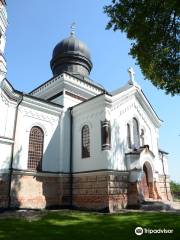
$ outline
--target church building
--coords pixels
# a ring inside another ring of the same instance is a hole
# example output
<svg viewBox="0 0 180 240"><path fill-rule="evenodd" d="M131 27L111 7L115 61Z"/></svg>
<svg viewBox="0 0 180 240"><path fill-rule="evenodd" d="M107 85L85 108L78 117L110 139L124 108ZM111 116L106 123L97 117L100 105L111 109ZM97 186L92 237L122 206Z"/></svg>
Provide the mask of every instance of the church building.
<svg viewBox="0 0 180 240"><path fill-rule="evenodd" d="M3 55L5 46L7 22L6 4L5 0L0 0L0 103L0 208L30 208L37 209L55 207L69 207L97 210L106 210L112 212L128 207L140 207L143 202L151 200L166 201L172 201L169 183L167 153L158 148L159 129L161 121L140 87L135 81L133 69L129 68L129 80L125 85L114 91L110 92L90 78L90 73L93 66L89 50L85 44L76 37L73 27L69 37L59 42L54 48L50 65L53 77L28 93L21 92L15 89L6 78L6 62Z"/></svg>

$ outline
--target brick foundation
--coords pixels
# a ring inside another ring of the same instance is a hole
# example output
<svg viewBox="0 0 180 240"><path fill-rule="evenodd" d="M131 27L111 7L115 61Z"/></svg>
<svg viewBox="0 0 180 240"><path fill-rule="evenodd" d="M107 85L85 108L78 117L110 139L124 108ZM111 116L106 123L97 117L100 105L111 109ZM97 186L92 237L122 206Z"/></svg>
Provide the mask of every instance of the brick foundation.
<svg viewBox="0 0 180 240"><path fill-rule="evenodd" d="M127 205L130 207L139 207L142 201L144 200L141 187L141 182L135 182L129 183L129 172L107 171L102 171L100 172L94 172L73 174L72 181L72 205L77 208L93 210L103 210L111 212L114 212L126 207ZM14 171L12 176L11 189L11 207L28 208L33 208L38 209L50 207L69 207L71 203L70 179L70 175L66 174L40 173ZM149 183L149 198L156 199L164 201L172 200L171 192L170 191L169 178L159 175L159 181L153 183ZM4 208L8 207L8 174L1 174L0 179L0 207Z"/></svg>
<svg viewBox="0 0 180 240"><path fill-rule="evenodd" d="M141 189L141 182L135 181L137 182L131 182L129 183L128 192L128 207L132 208L135 207L135 208L139 207L141 202L143 199L143 197Z"/></svg>
<svg viewBox="0 0 180 240"><path fill-rule="evenodd" d="M142 192L142 187L141 182L137 182L139 181L129 183L128 194L128 206L132 208L135 207L140 207L142 201L151 199L155 200L168 201L172 201L172 197L170 189L169 178L162 175L159 175L159 180L154 182L150 182L148 183L149 193L148 197L143 195Z"/></svg>
<svg viewBox="0 0 180 240"><path fill-rule="evenodd" d="M2 174L0 176L0 208L7 208L8 206L8 176L10 176L6 173Z"/></svg>
<svg viewBox="0 0 180 240"><path fill-rule="evenodd" d="M159 197L163 200L165 201L169 200L167 201L172 201L172 199L173 201L171 192L170 187L170 180L168 176L165 177L164 175L159 175L158 177L158 181L156 182L155 183L156 188L158 193L159 193Z"/></svg>
<svg viewBox="0 0 180 240"><path fill-rule="evenodd" d="M124 208L126 208L128 199L128 189L129 183L128 185L129 177L129 173L125 172L113 172L113 173L109 175L109 181L108 185L109 185L108 191L109 195L109 210L110 212L114 212Z"/></svg>
<svg viewBox="0 0 180 240"><path fill-rule="evenodd" d="M63 187L63 177L60 176L55 174L38 173L34 173L34 174L14 172L12 176L11 189L11 207L28 208L35 208L39 209L48 207L53 206L58 206L62 205Z"/></svg>
<svg viewBox="0 0 180 240"><path fill-rule="evenodd" d="M113 212L126 207L127 203L128 181L128 173L122 172L102 171L104 172L93 172L89 173L73 174L73 192L72 203L74 207L86 209L97 210L105 210ZM64 175L41 173L33 173L14 171L12 176L11 189L11 207L28 208L43 208L55 206L64 206L69 207L71 201L70 190L70 175Z"/></svg>
<svg viewBox="0 0 180 240"><path fill-rule="evenodd" d="M128 196L128 207L133 208L139 208L142 202L146 200L153 199L162 199L159 196L158 189L157 191L156 184L152 182L149 182L148 185L148 194L146 195L145 196L142 188L143 188L141 181L135 181L137 182L133 182L129 183Z"/></svg>
<svg viewBox="0 0 180 240"><path fill-rule="evenodd" d="M128 173L125 172L107 171L105 172L98 172L82 174L74 174L73 179L73 206L80 208L83 208L95 210L106 210L112 212L126 207L127 203L127 199L128 177Z"/></svg>
<svg viewBox="0 0 180 240"><path fill-rule="evenodd" d="M156 181L154 181L154 190L155 194L153 195L155 195L155 199L162 200L161 196L160 195L160 190Z"/></svg>

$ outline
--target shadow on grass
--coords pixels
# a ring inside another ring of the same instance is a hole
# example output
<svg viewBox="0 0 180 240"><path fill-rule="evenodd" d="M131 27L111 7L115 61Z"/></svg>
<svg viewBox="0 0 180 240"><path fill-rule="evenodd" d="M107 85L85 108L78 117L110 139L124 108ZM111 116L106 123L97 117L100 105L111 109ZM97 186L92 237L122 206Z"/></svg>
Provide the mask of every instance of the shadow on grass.
<svg viewBox="0 0 180 240"><path fill-rule="evenodd" d="M128 239L169 239L180 239L180 232L177 231L180 229L180 215L164 213L124 213L117 215L105 215L76 212L63 212L59 212L49 213L38 220L30 221L23 219L0 219L0 239L12 240L13 239L17 240L26 239L24 240L34 239L43 240L47 239L54 240L52 239L65 240L69 239L72 240L86 240L101 239L105 240ZM134 229L138 226L154 229L174 229L174 234L145 234L142 236L135 236Z"/></svg>

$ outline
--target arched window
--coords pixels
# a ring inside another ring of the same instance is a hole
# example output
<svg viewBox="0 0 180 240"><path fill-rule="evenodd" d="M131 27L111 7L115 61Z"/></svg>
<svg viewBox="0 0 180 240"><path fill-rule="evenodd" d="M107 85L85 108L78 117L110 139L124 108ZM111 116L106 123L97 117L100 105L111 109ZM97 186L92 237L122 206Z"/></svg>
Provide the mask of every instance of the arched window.
<svg viewBox="0 0 180 240"><path fill-rule="evenodd" d="M44 137L44 133L43 130L39 127L35 126L34 128L33 126L30 132L29 139L28 162L28 169L39 170L43 169L42 168L42 164L43 150Z"/></svg>
<svg viewBox="0 0 180 240"><path fill-rule="evenodd" d="M128 148L131 148L131 133L130 124L127 124L127 140Z"/></svg>
<svg viewBox="0 0 180 240"><path fill-rule="evenodd" d="M84 125L82 129L82 137L81 135L82 141L82 158L85 158L90 157L90 133L88 125Z"/></svg>
<svg viewBox="0 0 180 240"><path fill-rule="evenodd" d="M140 147L140 143L139 130L139 126L138 122L136 118L133 118L133 134L134 144L134 148L138 148L137 149Z"/></svg>

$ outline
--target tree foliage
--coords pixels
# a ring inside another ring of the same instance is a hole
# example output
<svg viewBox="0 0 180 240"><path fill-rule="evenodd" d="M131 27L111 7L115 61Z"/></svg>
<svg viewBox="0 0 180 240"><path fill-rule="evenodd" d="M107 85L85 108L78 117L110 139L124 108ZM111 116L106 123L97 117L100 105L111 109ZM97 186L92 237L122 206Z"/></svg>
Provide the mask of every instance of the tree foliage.
<svg viewBox="0 0 180 240"><path fill-rule="evenodd" d="M136 59L146 79L148 79L157 87L163 89L166 93L174 95L180 93L180 86L179 67L180 60L179 56L180 32L180 5L178 0L112 0L112 4L104 7L104 12L109 16L110 20L107 26L107 29L113 28L114 31L119 30L126 33L129 39L133 40L132 46L130 50L130 55Z"/></svg>
<svg viewBox="0 0 180 240"><path fill-rule="evenodd" d="M180 183L179 183L172 181L170 183L171 191L177 193L175 192L180 193Z"/></svg>

